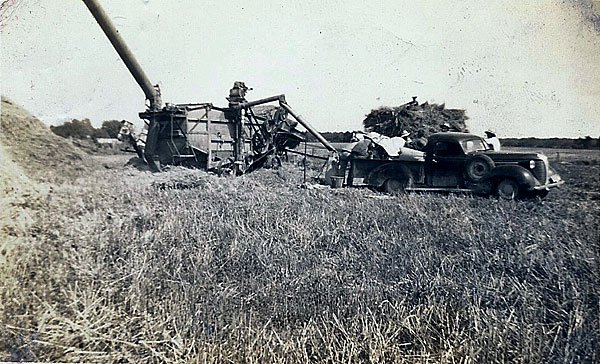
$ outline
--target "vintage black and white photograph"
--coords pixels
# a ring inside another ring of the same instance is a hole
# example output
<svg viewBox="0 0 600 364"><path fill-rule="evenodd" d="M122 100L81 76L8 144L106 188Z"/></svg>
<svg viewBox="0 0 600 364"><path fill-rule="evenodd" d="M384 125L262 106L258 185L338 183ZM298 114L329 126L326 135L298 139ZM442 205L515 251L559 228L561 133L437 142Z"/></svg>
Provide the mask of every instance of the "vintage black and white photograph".
<svg viewBox="0 0 600 364"><path fill-rule="evenodd" d="M1 100L0 159L0 362L59 363L323 363L463 363L599 363L600 355L600 1L588 0L379 0L373 1L253 0L0 0Z"/></svg>

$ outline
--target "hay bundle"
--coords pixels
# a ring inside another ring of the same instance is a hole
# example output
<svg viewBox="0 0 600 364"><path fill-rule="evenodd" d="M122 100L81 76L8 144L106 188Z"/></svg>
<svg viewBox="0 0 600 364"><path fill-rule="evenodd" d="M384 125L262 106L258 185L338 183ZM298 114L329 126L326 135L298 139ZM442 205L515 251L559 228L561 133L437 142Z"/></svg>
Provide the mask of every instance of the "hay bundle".
<svg viewBox="0 0 600 364"><path fill-rule="evenodd" d="M430 135L437 132L446 131L468 132L465 122L468 118L464 109L446 109L445 104L425 103L419 104L415 98L412 102L396 107L382 107L372 110L366 117L363 122L366 132L376 132L391 137L400 136L404 129L410 133L412 138L426 138ZM449 125L449 130L444 129L444 124Z"/></svg>

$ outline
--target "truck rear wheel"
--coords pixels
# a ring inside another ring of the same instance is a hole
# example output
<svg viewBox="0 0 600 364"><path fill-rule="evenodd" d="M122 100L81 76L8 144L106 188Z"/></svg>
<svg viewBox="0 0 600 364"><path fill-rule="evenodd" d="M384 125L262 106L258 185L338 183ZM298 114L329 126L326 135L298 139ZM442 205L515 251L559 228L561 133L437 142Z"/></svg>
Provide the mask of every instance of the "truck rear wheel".
<svg viewBox="0 0 600 364"><path fill-rule="evenodd" d="M520 192L520 188L518 184L514 179L510 178L505 178L500 181L496 186L496 193L501 199L510 200L515 200L519 198Z"/></svg>
<svg viewBox="0 0 600 364"><path fill-rule="evenodd" d="M384 189L386 193L393 194L397 194L406 192L406 188L412 187L412 177L396 177L392 178L386 180L384 184Z"/></svg>

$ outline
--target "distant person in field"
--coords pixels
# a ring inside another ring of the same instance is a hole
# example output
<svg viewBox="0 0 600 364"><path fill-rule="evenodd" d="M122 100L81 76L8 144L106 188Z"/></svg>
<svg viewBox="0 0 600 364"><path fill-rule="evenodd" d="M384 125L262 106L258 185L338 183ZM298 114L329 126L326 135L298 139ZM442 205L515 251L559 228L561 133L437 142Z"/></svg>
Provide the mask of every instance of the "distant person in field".
<svg viewBox="0 0 600 364"><path fill-rule="evenodd" d="M500 151L501 149L500 141L497 137L494 131L490 130L485 131L485 135L486 133L485 141L490 147L492 150L496 151Z"/></svg>

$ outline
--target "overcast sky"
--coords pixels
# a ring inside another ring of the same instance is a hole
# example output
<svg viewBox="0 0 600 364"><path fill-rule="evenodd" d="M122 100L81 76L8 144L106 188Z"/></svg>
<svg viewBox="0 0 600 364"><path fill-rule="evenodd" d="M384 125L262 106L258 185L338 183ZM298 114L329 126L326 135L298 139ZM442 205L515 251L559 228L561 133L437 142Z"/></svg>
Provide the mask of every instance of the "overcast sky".
<svg viewBox="0 0 600 364"><path fill-rule="evenodd" d="M575 137L600 135L600 2L516 1L320 1L120 0L99 0L136 56L152 82L160 84L165 103L208 102L225 107L229 88L239 79L255 89L246 96L249 100L284 93L291 106L322 131L359 130L367 112L382 105L397 106L417 95L420 102L429 101L467 110L471 132L479 133L491 127L502 137ZM144 109L144 95L81 0L8 0L1 12L2 92L50 125L72 118L90 118L96 126L107 119L128 119L141 124L136 114Z"/></svg>

